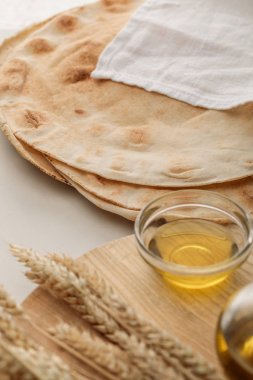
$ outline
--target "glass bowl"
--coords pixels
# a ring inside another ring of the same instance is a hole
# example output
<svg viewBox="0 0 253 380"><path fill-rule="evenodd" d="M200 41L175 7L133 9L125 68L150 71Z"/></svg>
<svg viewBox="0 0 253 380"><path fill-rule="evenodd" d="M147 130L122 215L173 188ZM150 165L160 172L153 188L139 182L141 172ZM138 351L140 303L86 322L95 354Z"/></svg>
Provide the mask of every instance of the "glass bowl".
<svg viewBox="0 0 253 380"><path fill-rule="evenodd" d="M245 261L249 254L252 243L251 219L247 212L233 201L217 193L198 189L173 191L154 200L141 210L135 222L135 235L138 249L142 257L168 281L176 285L187 288L202 288L217 284L223 280Z"/></svg>

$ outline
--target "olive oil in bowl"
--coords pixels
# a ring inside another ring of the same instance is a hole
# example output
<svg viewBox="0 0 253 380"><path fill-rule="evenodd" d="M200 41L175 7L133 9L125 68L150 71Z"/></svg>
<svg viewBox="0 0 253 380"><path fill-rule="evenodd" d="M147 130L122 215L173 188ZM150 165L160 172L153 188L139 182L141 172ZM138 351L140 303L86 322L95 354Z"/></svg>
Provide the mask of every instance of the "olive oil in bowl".
<svg viewBox="0 0 253 380"><path fill-rule="evenodd" d="M172 191L154 200L141 210L135 222L135 236L138 250L143 259L162 275L168 282L186 288L194 289L207 287L217 284L223 280L246 260L250 252L253 238L251 217L236 203L220 194L204 190L189 189Z"/></svg>
<svg viewBox="0 0 253 380"><path fill-rule="evenodd" d="M205 268L229 260L232 256L238 252L237 246L234 241L228 229L222 225L207 220L197 219L180 219L162 225L156 229L154 234L149 243L148 249L163 260L163 262L174 265L175 264L189 268L200 267ZM205 277L204 281L198 276L190 275L185 282L180 274L166 273L162 272L163 276L168 280L182 286L187 287L195 288L212 285L219 282L225 278L230 272L216 276ZM186 284L190 279L190 285Z"/></svg>

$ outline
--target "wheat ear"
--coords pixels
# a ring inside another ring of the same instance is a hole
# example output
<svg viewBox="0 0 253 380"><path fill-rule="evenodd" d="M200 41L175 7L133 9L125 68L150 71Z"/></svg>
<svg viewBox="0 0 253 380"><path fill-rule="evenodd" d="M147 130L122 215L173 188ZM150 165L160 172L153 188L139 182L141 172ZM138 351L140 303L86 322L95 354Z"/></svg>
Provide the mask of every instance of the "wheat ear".
<svg viewBox="0 0 253 380"><path fill-rule="evenodd" d="M13 317L6 313L2 312L0 315L0 330L1 334L9 345L9 349L14 356L15 352L19 358L24 358L24 363L28 363L28 367L33 369L33 370L42 380L46 378L48 380L52 379L67 380L72 380L73 377L69 368L61 359L54 355L48 353L40 346L26 337L18 326L16 322ZM54 378L50 377L52 373L59 373L59 376ZM48 372L48 377L45 376Z"/></svg>
<svg viewBox="0 0 253 380"><path fill-rule="evenodd" d="M11 343L19 347L26 349L31 347L35 347L35 344L29 339L26 336L17 324L11 315L3 311L0 314L0 332L3 337Z"/></svg>
<svg viewBox="0 0 253 380"><path fill-rule="evenodd" d="M50 291L55 296L65 300L71 307L78 311L80 315L98 331L104 335L111 341L117 344L127 352L133 364L137 366L145 375L145 379L156 380L154 379L180 380L180 375L175 373L173 369L166 367L162 361L157 356L153 350L147 348L145 344L141 341L133 334L129 334L104 310L98 304L98 300L90 291L86 284L85 279L78 277L74 272L70 271L63 265L59 264L47 257L43 257L31 250L11 245L10 248L12 252L17 259L30 269L30 272L26 273L27 277Z"/></svg>
<svg viewBox="0 0 253 380"><path fill-rule="evenodd" d="M158 355L162 357L167 364L177 368L179 372L183 374L184 378L188 380L196 380L200 378L207 380L222 380L221 376L217 373L216 368L194 352L191 348L184 346L178 341L172 337L166 332L159 329L151 323L144 320L130 307L122 300L120 296L113 291L112 287L108 285L93 267L84 263L78 263L68 256L55 254L47 255L53 260L58 263L65 266L68 270L73 272L81 277L85 278L87 285L93 293L103 301L117 316L125 325L137 334L140 338L144 340L148 347L156 351Z"/></svg>
<svg viewBox="0 0 253 380"><path fill-rule="evenodd" d="M0 376L1 380L38 380L33 373L29 372L31 371L25 367L22 362L19 358L14 357L10 350L9 351L5 343L1 340L0 343Z"/></svg>
<svg viewBox="0 0 253 380"><path fill-rule="evenodd" d="M110 374L110 378L122 380L129 380L136 379L140 380L144 378L139 370L130 364L126 354L110 343L106 343L100 339L93 336L89 333L67 324L61 324L50 330L51 333L59 339L87 358L88 358L90 363L94 363L100 367L104 368Z"/></svg>
<svg viewBox="0 0 253 380"><path fill-rule="evenodd" d="M0 287L0 307L10 314L14 316L20 316L23 314L23 310L7 292L1 284Z"/></svg>
<svg viewBox="0 0 253 380"><path fill-rule="evenodd" d="M27 318L21 306L19 306L16 302L8 293L2 285L0 285L0 307L2 310L0 313L0 331L4 338L8 340L19 347L28 348L35 347L35 343L24 334L22 329L18 326L17 319L21 318L26 319Z"/></svg>
<svg viewBox="0 0 253 380"><path fill-rule="evenodd" d="M71 380L74 378L70 375L68 366L63 363L61 359L54 355L49 356L47 352L42 347L38 346L36 349L32 348L25 349L22 347L12 345L6 341L1 341L0 343L2 348L16 364L17 368L21 370L25 374L33 379L44 380Z"/></svg>
<svg viewBox="0 0 253 380"><path fill-rule="evenodd" d="M37 377L42 380L46 379L49 380L73 380L74 378L68 366L57 356L51 353L50 356L43 347L38 346L36 349L32 348L26 349L26 350L21 347L15 347L11 348L13 354L17 355L25 362L27 366L30 366L36 374Z"/></svg>

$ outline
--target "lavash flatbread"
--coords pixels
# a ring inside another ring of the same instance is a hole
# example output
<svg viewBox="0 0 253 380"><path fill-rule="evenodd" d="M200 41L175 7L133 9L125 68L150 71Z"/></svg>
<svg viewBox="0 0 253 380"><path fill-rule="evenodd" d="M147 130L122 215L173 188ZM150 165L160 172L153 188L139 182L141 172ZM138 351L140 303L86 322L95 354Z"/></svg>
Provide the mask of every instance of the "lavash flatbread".
<svg viewBox="0 0 253 380"><path fill-rule="evenodd" d="M129 220L134 220L142 207L155 198L163 195L169 191L174 189L165 188L153 188L109 180L87 172L80 171L54 159L44 157L42 154L32 149L25 144L21 143L12 135L9 139L22 156L44 172L48 174L54 178L71 185L81 194L87 199L98 207L110 212L115 213ZM218 184L205 187L208 190L218 192L231 198L245 208L249 213L253 214L253 178L250 177L239 181L235 181L230 183Z"/></svg>
<svg viewBox="0 0 253 380"><path fill-rule="evenodd" d="M84 196L99 207L118 214L130 220L134 220L137 214L139 209L152 199L172 189L139 186L134 184L108 180L88 172L78 170L54 159L50 159L50 163L48 163L46 158L41 154L21 141L16 139L14 135L20 130L20 125L25 126L25 130L40 126L48 116L48 112L44 111L36 114L30 109L32 102L25 97L22 97L22 101L15 102L15 97L20 98L20 93L16 88L23 84L22 79L23 66L17 66L9 67L10 70L8 75L12 78L10 87L7 92L11 95L9 99L6 103L6 97L0 99L0 118L2 122L2 128L21 155L50 175L61 180L65 178ZM253 178L248 178L243 180L230 183L220 184L205 187L206 189L219 192L232 198L246 208L251 212L253 211ZM34 26L31 31L25 31L16 37L8 41L3 47L0 52L0 64L4 59L8 59L9 52L19 44L23 45L23 41L31 32L37 30ZM174 109L174 118L176 118L176 113L183 109L184 104L171 100L171 105L178 106L177 110ZM106 11L99 4L87 9L98 14L101 10ZM203 110L193 108L192 112L196 113L196 119L205 114ZM83 115L83 108L74 110L77 115ZM78 13L83 12L84 8L82 8L77 11L72 11ZM235 117L239 117L236 110L230 112L235 113ZM251 107L248 106L248 111L250 117ZM46 22L36 28L42 28ZM125 10L124 4L120 10ZM26 109L24 119L24 107ZM54 22L54 18L49 22ZM95 133L100 132L96 129ZM45 54L37 52L37 54Z"/></svg>
<svg viewBox="0 0 253 380"><path fill-rule="evenodd" d="M51 164L66 178L73 183L78 186L79 190L82 189L89 192L103 200L122 208L138 211L151 201L156 198L163 195L168 192L176 189L172 188L155 188L118 182L106 179L87 172L80 171L54 159L50 159ZM232 199L237 202L249 212L253 213L253 177L249 177L241 180L226 183L209 185L204 187L207 190L220 193Z"/></svg>
<svg viewBox="0 0 253 380"><path fill-rule="evenodd" d="M48 158L50 162L62 176L69 179L83 189L108 202L120 207L139 211L142 207L153 199L166 193L169 189L161 188L155 188L115 181L106 179L97 175L70 167L63 163L54 159Z"/></svg>
<svg viewBox="0 0 253 380"><path fill-rule="evenodd" d="M108 81L97 81L90 78L90 72L94 69L100 53L127 21L136 6L136 1L108 1L69 12L54 18L34 32L20 40L5 55L5 61L0 70L0 109L10 127L14 130L15 136L37 150L78 169L94 173L108 179L136 184L165 187L189 187L229 181L253 175L253 105L249 105L229 111L208 111L190 106L167 97Z"/></svg>
<svg viewBox="0 0 253 380"><path fill-rule="evenodd" d="M105 210L118 214L129 220L134 220L141 208L153 199L173 189L153 188L108 180L91 173L80 171L54 159L44 157L42 154L34 150L25 144L17 140L13 134L4 127L5 133L21 155L37 167L54 178L72 185L76 190L97 206ZM253 214L253 178L250 177L239 181L235 181L231 183L218 184L205 187L208 190L218 192L233 199L246 209L249 213Z"/></svg>

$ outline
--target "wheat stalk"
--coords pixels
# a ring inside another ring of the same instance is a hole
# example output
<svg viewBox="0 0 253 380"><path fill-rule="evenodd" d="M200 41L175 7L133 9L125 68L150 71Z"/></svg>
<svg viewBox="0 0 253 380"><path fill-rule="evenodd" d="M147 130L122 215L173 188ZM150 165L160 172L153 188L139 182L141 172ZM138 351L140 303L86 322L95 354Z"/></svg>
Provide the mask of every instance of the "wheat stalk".
<svg viewBox="0 0 253 380"><path fill-rule="evenodd" d="M86 280L86 286L90 288L91 292L96 295L109 307L116 313L118 319L122 321L126 325L142 339L144 340L148 347L154 350L167 364L177 368L179 372L183 374L185 379L190 380L200 379L211 380L223 380L217 372L215 368L205 360L195 353L191 348L184 346L166 332L159 329L150 323L141 318L137 313L122 300L104 280L91 265L77 263L72 259L64 255L50 254L49 257L57 263L65 266L68 270L73 272Z"/></svg>
<svg viewBox="0 0 253 380"><path fill-rule="evenodd" d="M103 342L101 339L96 338L86 331L82 331L75 327L67 324L61 324L49 331L60 340L70 346L85 357L89 359L89 363L94 363L106 370L106 371L110 373L105 375L111 379L128 380L136 379L140 380L144 378L138 369L134 367L130 364L126 355L114 345Z"/></svg>
<svg viewBox="0 0 253 380"><path fill-rule="evenodd" d="M172 368L166 368L162 361L159 359L153 350L147 348L145 344L134 335L127 332L101 307L101 303L98 303L98 299L90 290L84 278L81 278L67 268L67 267L56 262L47 257L43 257L30 250L12 245L10 248L16 258L31 270L26 274L28 278L48 289L55 296L65 300L71 307L78 311L80 315L98 331L103 334L110 340L118 345L127 352L133 364L137 366L145 375L145 379L149 380L161 379L165 378L169 380L180 379L180 375L175 373Z"/></svg>

